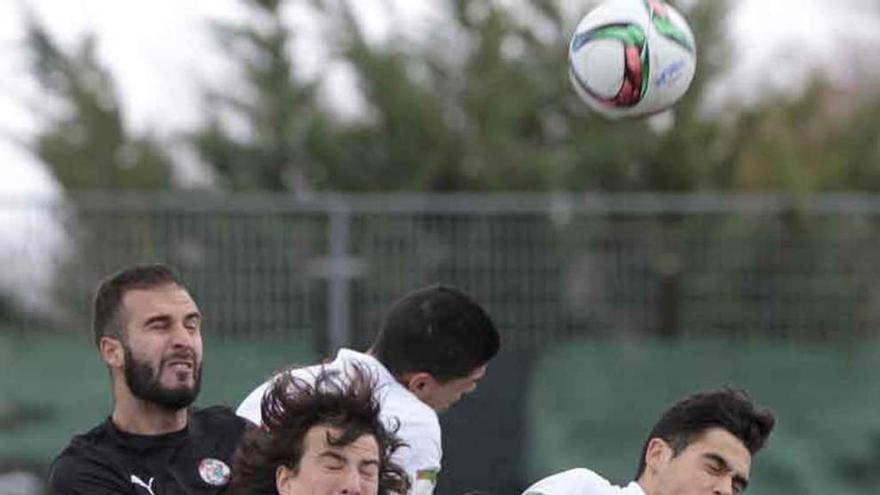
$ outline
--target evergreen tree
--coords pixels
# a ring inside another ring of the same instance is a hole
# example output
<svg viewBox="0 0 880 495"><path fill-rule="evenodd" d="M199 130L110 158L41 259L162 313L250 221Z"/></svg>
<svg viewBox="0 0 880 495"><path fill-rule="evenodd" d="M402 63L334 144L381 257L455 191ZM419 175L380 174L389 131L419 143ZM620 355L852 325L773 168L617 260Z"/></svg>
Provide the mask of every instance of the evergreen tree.
<svg viewBox="0 0 880 495"><path fill-rule="evenodd" d="M213 29L223 50L231 56L240 70L244 83L244 89L238 94L227 86L208 89L206 96L207 123L190 137L202 159L217 173L222 187L235 190L304 191L311 189L320 175L320 164L315 162L311 151L315 137L328 122L325 113L317 101L315 84L298 80L293 73L294 63L289 52L293 36L282 15L283 0L242 0L250 9L250 20L237 23L216 23ZM233 135L230 122L244 125L244 137Z"/></svg>
<svg viewBox="0 0 880 495"><path fill-rule="evenodd" d="M33 73L43 89L50 97L50 104L43 115L45 126L38 133L33 145L34 153L47 165L64 188L70 190L95 189L155 189L168 187L172 180L172 163L161 143L149 134L136 135L126 128L123 115L110 73L97 60L95 39L89 35L72 53L64 52L43 25L31 18L27 28L27 38Z"/></svg>

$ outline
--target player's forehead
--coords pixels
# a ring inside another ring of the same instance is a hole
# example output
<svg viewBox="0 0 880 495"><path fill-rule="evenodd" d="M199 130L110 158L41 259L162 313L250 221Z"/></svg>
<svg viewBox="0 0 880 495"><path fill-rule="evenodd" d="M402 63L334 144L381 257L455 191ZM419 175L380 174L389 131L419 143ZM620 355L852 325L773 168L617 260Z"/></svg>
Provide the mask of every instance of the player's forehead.
<svg viewBox="0 0 880 495"><path fill-rule="evenodd" d="M304 440L304 451L319 456L327 454L334 454L350 460L378 460L379 449L378 442L373 434L363 434L349 444L343 445L332 445L334 440L341 437L343 433L340 429L326 425L314 425L308 431Z"/></svg>
<svg viewBox="0 0 880 495"><path fill-rule="evenodd" d="M186 289L174 283L169 283L150 287L142 287L128 289L122 296L120 307L121 314L130 319L135 318L148 318L156 314L198 313L198 307Z"/></svg>

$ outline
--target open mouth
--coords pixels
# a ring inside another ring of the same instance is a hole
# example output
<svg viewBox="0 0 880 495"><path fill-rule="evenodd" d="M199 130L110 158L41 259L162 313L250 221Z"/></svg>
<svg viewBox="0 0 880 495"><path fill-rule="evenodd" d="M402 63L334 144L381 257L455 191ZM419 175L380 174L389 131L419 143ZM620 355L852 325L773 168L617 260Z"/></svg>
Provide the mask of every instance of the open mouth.
<svg viewBox="0 0 880 495"><path fill-rule="evenodd" d="M174 359L167 361L164 365L165 368L176 372L190 372L194 370L195 366L194 361L186 359Z"/></svg>

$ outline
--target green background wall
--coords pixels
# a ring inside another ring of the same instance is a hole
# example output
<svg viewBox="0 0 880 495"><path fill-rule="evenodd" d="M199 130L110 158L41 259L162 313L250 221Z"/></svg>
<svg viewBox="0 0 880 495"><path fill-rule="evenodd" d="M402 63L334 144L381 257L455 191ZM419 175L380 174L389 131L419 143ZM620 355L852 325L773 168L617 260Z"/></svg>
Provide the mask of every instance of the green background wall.
<svg viewBox="0 0 880 495"><path fill-rule="evenodd" d="M786 493L852 495L875 492L880 478L880 344L843 347L824 344L799 346L770 342L708 341L661 345L580 342L552 348L539 359L530 382L528 404L528 473L530 481L572 467L587 466L621 483L632 480L645 436L663 411L680 396L698 390L728 385L746 388L758 403L774 409L779 421L766 450L756 455L749 494L774 495Z"/></svg>

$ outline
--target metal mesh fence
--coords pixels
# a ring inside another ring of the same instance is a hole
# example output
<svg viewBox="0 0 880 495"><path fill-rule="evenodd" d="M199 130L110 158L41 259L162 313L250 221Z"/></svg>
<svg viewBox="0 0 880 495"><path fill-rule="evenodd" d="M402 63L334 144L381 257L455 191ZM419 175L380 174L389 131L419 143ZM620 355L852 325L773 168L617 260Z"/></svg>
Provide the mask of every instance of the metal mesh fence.
<svg viewBox="0 0 880 495"><path fill-rule="evenodd" d="M287 196L172 193L164 194L88 194L57 202L0 201L3 230L0 318L8 331L88 331L90 296L100 277L132 262L167 261L184 273L215 334L233 337L291 336L316 340L321 347L368 344L388 304L408 290L434 282L459 285L485 304L502 328L507 345L528 348L577 336L615 337L720 335L828 339L876 334L880 317L880 257L875 253L880 237L880 200L863 196L824 196L801 202L774 196L583 195L579 196L493 195L416 196L412 195L322 196L300 200Z"/></svg>

